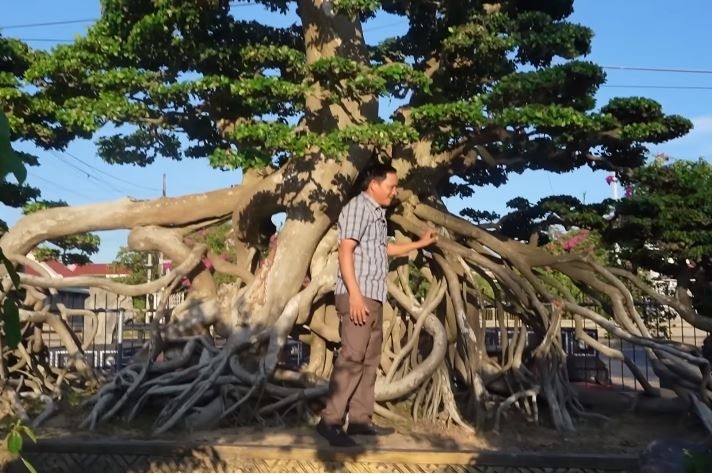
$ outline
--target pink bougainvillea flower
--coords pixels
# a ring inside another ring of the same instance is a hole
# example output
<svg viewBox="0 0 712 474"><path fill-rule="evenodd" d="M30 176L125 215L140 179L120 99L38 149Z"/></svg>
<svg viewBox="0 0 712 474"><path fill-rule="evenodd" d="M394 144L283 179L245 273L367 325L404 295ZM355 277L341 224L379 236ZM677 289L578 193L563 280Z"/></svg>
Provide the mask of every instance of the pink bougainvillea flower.
<svg viewBox="0 0 712 474"><path fill-rule="evenodd" d="M569 251L573 250L576 246L585 241L589 234L589 231L583 230L562 243L564 250Z"/></svg>

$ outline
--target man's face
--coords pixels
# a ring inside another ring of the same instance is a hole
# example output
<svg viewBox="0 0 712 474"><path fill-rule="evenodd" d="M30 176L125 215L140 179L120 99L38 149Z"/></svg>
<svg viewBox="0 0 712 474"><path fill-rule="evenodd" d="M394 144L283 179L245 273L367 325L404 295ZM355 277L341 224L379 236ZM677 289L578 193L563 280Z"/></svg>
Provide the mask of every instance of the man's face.
<svg viewBox="0 0 712 474"><path fill-rule="evenodd" d="M383 181L372 180L369 185L368 190L369 195L382 207L386 207L390 206L397 193L398 178L396 173L388 173Z"/></svg>

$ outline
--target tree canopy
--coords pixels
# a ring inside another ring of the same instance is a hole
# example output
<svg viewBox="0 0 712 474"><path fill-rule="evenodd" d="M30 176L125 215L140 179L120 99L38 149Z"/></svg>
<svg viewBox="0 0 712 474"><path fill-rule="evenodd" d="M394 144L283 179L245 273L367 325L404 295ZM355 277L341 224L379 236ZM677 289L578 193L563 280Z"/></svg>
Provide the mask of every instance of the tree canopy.
<svg viewBox="0 0 712 474"><path fill-rule="evenodd" d="M353 143L375 146L393 158L418 140L430 144L433 164L447 169L444 174L457 176L470 185L505 182L507 172L540 169L562 172L584 165L605 169L639 166L645 161L645 143L659 143L688 132L691 122L677 116L666 116L656 102L641 97L617 98L595 109L594 95L606 76L600 67L578 58L590 52L591 29L565 21L572 10L571 1L548 2L544 7L526 0L487 4L480 2L333 2L334 13L357 11L367 21L380 8L410 24L406 34L355 50L346 39L314 58L305 43L305 28L347 20L295 2L259 1L266 9L283 12L296 23L285 27L270 26L268 12L265 23L239 16L241 3L216 0L206 2L111 0L102 2L102 16L86 36L72 44L58 46L53 53L32 63L25 77L40 90L35 105L50 97L46 107L66 132L88 137L109 124L122 129L98 138L99 153L107 162L146 165L159 156L175 159L209 157L214 166L229 169L274 166L317 149L328 155L344 157ZM319 112L308 110L307 100L318 96L325 109L346 100L395 100L399 105L390 117L378 117L341 127L317 121ZM360 41L369 22L351 32ZM442 191L468 194L460 185ZM328 41L330 33L322 27L320 41Z"/></svg>

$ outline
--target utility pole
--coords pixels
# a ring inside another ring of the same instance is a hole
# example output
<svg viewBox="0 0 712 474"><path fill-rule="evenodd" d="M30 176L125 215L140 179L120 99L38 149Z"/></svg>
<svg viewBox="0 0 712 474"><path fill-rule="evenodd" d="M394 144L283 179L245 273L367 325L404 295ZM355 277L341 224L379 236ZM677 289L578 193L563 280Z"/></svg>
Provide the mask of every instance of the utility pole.
<svg viewBox="0 0 712 474"><path fill-rule="evenodd" d="M146 296L146 313L145 320L146 324L150 323L153 315L153 294L149 292ZM152 279L153 254L149 251L147 259L147 282L150 282ZM148 317L150 313L151 317Z"/></svg>
<svg viewBox="0 0 712 474"><path fill-rule="evenodd" d="M159 252L158 259L158 268L157 273L158 273L157 277L159 278L163 276L165 272L164 265L164 257L162 252ZM163 173L162 192L162 197L166 198L167 194L167 177L166 173ZM160 303L162 302L156 302L156 308ZM161 296L163 293L161 291ZM171 296L166 296L169 298Z"/></svg>
<svg viewBox="0 0 712 474"><path fill-rule="evenodd" d="M612 194L612 198L617 201L620 197L619 198L618 178L614 175L610 175L606 179L611 189Z"/></svg>

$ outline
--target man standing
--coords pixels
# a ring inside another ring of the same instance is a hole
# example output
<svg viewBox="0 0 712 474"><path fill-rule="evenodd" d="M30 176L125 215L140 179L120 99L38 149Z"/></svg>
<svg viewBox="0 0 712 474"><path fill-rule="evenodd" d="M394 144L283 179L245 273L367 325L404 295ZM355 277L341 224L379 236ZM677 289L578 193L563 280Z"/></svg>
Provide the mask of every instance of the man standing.
<svg viewBox="0 0 712 474"><path fill-rule="evenodd" d="M374 389L381 354L382 338L382 305L387 295L388 256L399 256L432 244L438 239L436 233L431 230L426 231L419 241L403 244L388 243L387 226L384 208L390 206L397 192L398 177L395 169L391 165L378 164L365 171L362 192L348 203L343 209L338 219L339 239L339 272L335 292L335 304L340 320L341 348L332 372L328 396L316 431L334 446L352 446L357 444L349 435L370 435L385 434L386 430L375 426L371 421L375 404ZM348 429L344 432L343 425L347 410L349 417Z"/></svg>

